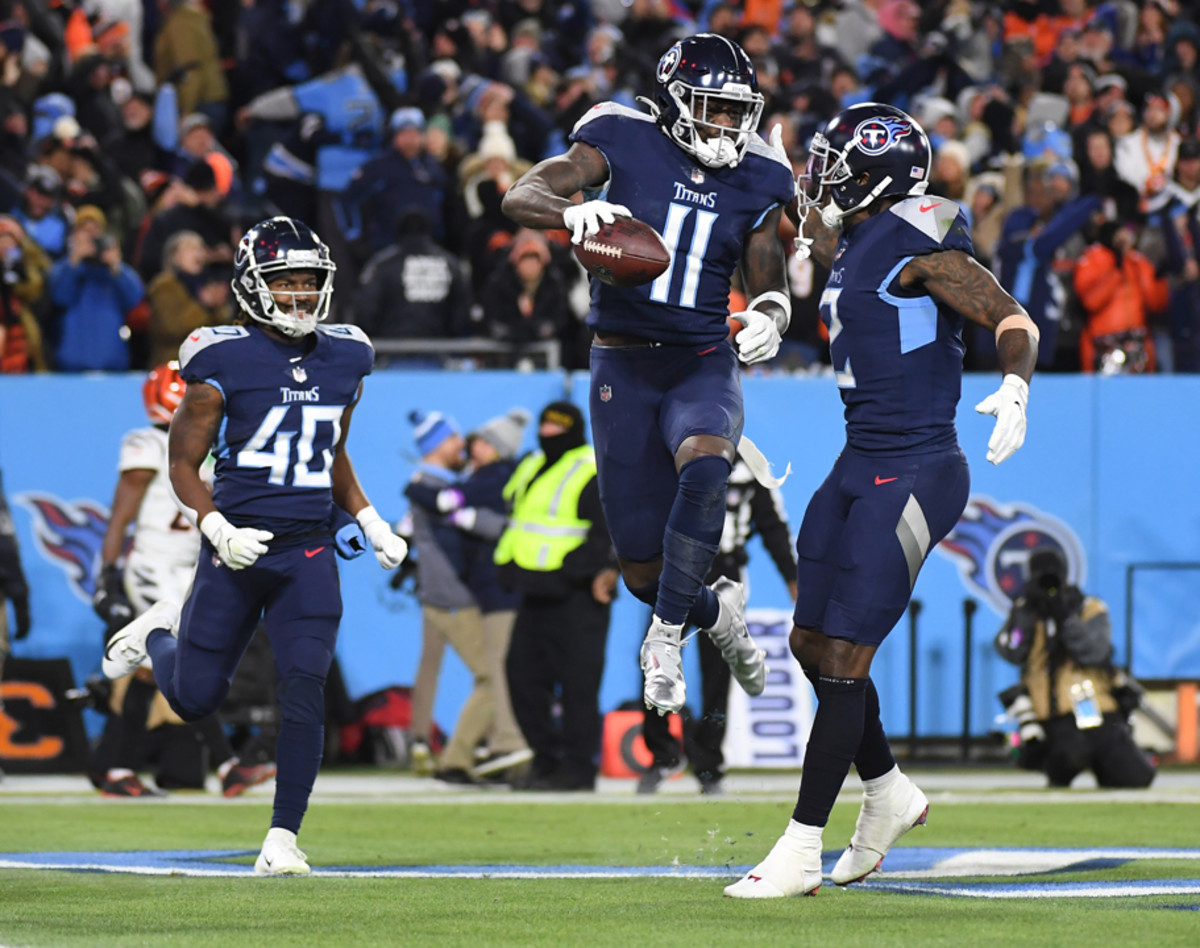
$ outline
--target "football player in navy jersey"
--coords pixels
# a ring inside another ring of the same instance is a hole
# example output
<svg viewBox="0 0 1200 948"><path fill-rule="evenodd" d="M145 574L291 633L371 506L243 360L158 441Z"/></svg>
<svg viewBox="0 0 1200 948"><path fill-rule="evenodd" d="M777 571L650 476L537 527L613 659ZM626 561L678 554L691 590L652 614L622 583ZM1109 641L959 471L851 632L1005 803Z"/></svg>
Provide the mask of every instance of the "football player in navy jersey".
<svg viewBox="0 0 1200 948"><path fill-rule="evenodd" d="M335 505L354 516L385 570L400 565L408 550L366 499L345 448L351 416L374 360L370 340L355 326L319 325L329 313L335 268L326 245L303 222L280 216L256 224L243 238L235 255L233 288L241 310L241 324L197 329L180 349L180 372L188 387L170 427L168 450L170 481L184 512L195 516L205 540L191 590L183 606L163 599L111 638L101 666L110 679L127 674L149 654L159 688L182 719L192 722L216 710L227 695L235 670L260 620L264 619L275 657L281 717L273 820L254 870L259 875L308 874L311 868L295 842L323 753L324 681L331 664L342 607L331 526ZM217 460L211 497L198 472L210 450Z"/></svg>
<svg viewBox="0 0 1200 948"><path fill-rule="evenodd" d="M822 318L829 330L832 360L845 408L847 444L807 508L797 541L798 591L790 648L817 692L818 704L805 756L798 801L787 830L764 860L724 893L735 898L766 898L811 894L821 885L822 831L852 762L864 784L863 802L854 836L831 873L839 886L860 880L876 869L895 840L927 817L927 797L897 768L882 727L878 695L869 676L872 659L883 640L904 612L925 556L959 519L969 496L969 469L954 428L962 374L964 317L994 330L1003 378L999 390L975 407L996 419L986 458L999 465L1024 443L1028 384L1036 363L1038 329L1023 309L974 258L969 226L955 202L925 195L930 169L930 146L924 131L909 115L888 105L864 103L839 112L813 140L807 174L797 181L798 252L809 252L831 271L821 301Z"/></svg>
<svg viewBox="0 0 1200 948"><path fill-rule="evenodd" d="M710 634L746 692L759 695L765 684L765 659L746 631L744 589L731 579L703 585L722 534L726 485L742 434L743 406L737 359L749 364L772 358L791 317L783 251L777 233L783 209L793 196L791 169L756 133L763 102L752 63L739 45L714 34L698 34L674 44L659 61L649 115L608 101L594 107L574 126L569 152L537 164L507 192L502 209L519 224L534 228L570 230L577 244L620 216L632 216L659 230L672 256L669 268L650 284L621 288L593 280L589 324L592 330L590 407L601 500L626 585L655 611L641 651L646 706L662 713L679 711L686 697L680 654L683 627L690 622ZM749 304L737 317L745 326L730 345L727 320L732 274L739 268Z"/></svg>

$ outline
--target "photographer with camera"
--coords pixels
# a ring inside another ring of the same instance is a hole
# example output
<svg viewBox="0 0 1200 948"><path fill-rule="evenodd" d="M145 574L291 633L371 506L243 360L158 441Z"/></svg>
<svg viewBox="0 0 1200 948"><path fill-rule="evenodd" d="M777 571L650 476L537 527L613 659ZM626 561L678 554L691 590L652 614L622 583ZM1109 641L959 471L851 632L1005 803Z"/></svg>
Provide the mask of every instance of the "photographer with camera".
<svg viewBox="0 0 1200 948"><path fill-rule="evenodd" d="M1021 682L999 695L1002 702L1020 725L1021 744L1017 762L1022 768L1046 772L1051 787L1068 787L1080 771L1091 769L1101 787L1148 787L1157 768L1135 742L1127 719L1140 700L1136 686L1112 665L1112 627L1106 604L1069 583L1067 563L1059 551L1045 548L1033 551L1029 563L1029 578L993 644L1001 657L1021 668Z"/></svg>
<svg viewBox="0 0 1200 948"><path fill-rule="evenodd" d="M123 262L120 246L106 231L107 220L103 211L94 205L86 205L78 209L70 237L68 256L57 262L51 270L48 281L51 299L59 310L55 326L55 367L60 371L124 371L131 367L125 314L144 297L143 283L131 267Z"/></svg>

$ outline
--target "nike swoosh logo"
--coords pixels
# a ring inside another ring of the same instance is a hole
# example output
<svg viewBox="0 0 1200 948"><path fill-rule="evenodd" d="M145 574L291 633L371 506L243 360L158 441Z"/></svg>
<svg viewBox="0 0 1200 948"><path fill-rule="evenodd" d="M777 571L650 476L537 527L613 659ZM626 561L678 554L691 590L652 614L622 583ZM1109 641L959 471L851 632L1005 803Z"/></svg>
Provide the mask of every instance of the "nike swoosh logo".
<svg viewBox="0 0 1200 948"><path fill-rule="evenodd" d="M938 206L938 201L918 208L921 213L927 212L932 210Z"/></svg>
<svg viewBox="0 0 1200 948"><path fill-rule="evenodd" d="M322 552L325 548L324 546L311 550L306 550L304 551L306 558L311 558Z"/></svg>
<svg viewBox="0 0 1200 948"><path fill-rule="evenodd" d="M898 477L882 478L876 475L874 481L875 485L877 486L892 482L898 480Z"/></svg>

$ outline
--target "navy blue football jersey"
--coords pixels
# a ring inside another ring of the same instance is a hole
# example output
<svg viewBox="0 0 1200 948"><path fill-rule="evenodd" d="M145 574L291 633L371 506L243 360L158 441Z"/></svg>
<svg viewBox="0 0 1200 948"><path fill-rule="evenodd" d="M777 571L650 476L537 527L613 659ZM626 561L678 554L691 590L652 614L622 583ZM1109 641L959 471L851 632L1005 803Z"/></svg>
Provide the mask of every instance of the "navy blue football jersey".
<svg viewBox="0 0 1200 948"><path fill-rule="evenodd" d="M279 342L254 325L205 327L191 332L180 348L181 375L188 383L204 382L222 391L225 413L212 451L216 459L213 498L217 507L233 524L269 530L279 536L309 533L326 527L332 512L331 475L335 448L341 437L342 412L352 403L361 381L373 368L374 352L368 337L357 327L346 325L319 325L311 349Z"/></svg>
<svg viewBox="0 0 1200 948"><path fill-rule="evenodd" d="M839 239L830 275L820 302L821 317L829 331L831 359L845 407L848 445L858 450L885 453L925 452L944 449L956 443L955 414L961 391L963 344L961 315L925 295L901 288L898 276L912 257L947 250L960 250L973 255L969 226L957 203L938 197L910 197L855 225Z"/></svg>
<svg viewBox="0 0 1200 948"><path fill-rule="evenodd" d="M632 335L674 344L710 344L726 339L730 280L740 260L744 240L772 209L791 201L794 189L792 170L755 134L742 161L734 168L713 169L703 166L676 145L649 115L608 101L591 108L577 123L570 138L601 150L608 164L611 175L603 191L590 196L626 206L635 217L659 231L672 255L671 266L652 283L634 287L614 287L593 279L588 325L602 332Z"/></svg>

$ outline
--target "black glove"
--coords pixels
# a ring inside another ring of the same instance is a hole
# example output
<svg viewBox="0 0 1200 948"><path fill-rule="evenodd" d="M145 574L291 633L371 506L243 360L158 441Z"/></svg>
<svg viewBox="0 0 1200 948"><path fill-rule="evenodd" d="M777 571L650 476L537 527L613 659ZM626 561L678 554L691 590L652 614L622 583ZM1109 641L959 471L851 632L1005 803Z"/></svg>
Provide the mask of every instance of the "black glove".
<svg viewBox="0 0 1200 948"><path fill-rule="evenodd" d="M23 597L12 601L15 618L15 630L13 636L14 640L22 640L28 636L31 624L28 597Z"/></svg>
<svg viewBox="0 0 1200 948"><path fill-rule="evenodd" d="M111 564L103 567L97 580L96 591L93 598L93 609L111 630L120 628L133 619L133 609L124 591L121 574L117 566Z"/></svg>

